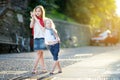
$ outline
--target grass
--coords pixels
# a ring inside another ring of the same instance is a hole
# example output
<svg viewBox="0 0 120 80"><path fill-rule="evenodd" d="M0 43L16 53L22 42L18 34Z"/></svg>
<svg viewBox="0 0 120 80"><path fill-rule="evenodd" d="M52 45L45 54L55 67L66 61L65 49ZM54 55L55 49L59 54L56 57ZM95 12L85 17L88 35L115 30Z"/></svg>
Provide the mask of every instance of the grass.
<svg viewBox="0 0 120 80"><path fill-rule="evenodd" d="M52 11L46 14L46 16L52 19L57 19L64 20L70 22L75 22L73 19L63 14L56 11L57 10L52 10Z"/></svg>

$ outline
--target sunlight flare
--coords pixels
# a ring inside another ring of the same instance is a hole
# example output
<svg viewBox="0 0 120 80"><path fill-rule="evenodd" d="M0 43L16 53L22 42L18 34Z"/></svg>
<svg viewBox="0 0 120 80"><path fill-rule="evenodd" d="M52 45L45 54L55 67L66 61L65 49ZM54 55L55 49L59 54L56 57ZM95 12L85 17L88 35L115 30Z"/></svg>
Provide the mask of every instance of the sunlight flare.
<svg viewBox="0 0 120 80"><path fill-rule="evenodd" d="M119 17L120 15L120 0L116 0L116 7L117 5L116 11L116 13Z"/></svg>

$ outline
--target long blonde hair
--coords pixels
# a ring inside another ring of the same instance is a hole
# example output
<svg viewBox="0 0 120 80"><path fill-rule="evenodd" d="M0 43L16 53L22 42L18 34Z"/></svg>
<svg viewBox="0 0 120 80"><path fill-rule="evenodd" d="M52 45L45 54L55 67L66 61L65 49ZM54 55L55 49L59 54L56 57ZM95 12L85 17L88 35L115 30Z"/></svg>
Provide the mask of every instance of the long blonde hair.
<svg viewBox="0 0 120 80"><path fill-rule="evenodd" d="M51 25L51 27L57 34L57 31L54 23L52 19L48 18L46 18L44 22L46 25L46 21L50 21Z"/></svg>
<svg viewBox="0 0 120 80"><path fill-rule="evenodd" d="M33 12L36 12L36 9L39 8L40 8L42 14L40 16L43 20L45 17L45 10L42 5L39 5L37 6L33 9Z"/></svg>

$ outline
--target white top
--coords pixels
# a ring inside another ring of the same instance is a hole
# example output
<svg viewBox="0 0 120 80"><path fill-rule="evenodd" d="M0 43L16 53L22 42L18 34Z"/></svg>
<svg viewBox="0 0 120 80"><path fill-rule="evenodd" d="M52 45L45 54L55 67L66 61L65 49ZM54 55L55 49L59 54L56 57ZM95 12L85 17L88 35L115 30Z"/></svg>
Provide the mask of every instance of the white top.
<svg viewBox="0 0 120 80"><path fill-rule="evenodd" d="M40 23L38 22L40 21L35 21L34 28L34 39L37 38L44 38L44 29Z"/></svg>
<svg viewBox="0 0 120 80"><path fill-rule="evenodd" d="M55 36L54 31L51 29L49 29L45 28L45 35L44 36L45 40L45 44L49 45L52 44L59 42L58 41Z"/></svg>

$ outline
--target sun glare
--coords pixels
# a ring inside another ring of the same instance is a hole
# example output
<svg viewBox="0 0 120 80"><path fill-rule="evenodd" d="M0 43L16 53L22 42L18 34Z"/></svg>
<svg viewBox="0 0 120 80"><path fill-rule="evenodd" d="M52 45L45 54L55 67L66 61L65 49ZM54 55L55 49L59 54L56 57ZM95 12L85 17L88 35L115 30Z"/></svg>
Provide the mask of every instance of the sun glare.
<svg viewBox="0 0 120 80"><path fill-rule="evenodd" d="M120 0L116 0L116 7L117 5L116 13L119 17L120 15Z"/></svg>

